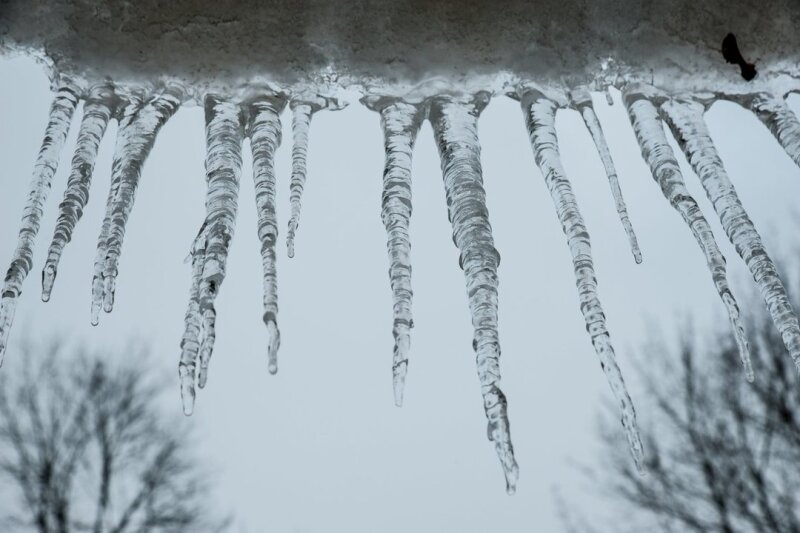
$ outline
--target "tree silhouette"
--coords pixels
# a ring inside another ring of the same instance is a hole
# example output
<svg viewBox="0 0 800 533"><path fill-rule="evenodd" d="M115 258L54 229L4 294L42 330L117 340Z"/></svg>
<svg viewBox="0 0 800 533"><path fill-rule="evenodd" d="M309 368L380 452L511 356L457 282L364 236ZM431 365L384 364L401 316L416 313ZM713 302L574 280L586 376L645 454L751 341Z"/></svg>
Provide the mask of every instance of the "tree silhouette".
<svg viewBox="0 0 800 533"><path fill-rule="evenodd" d="M165 417L158 407L158 398L163 386L147 378L146 350L132 346L126 350L123 365L110 364L123 358L95 354L54 340L40 349L28 341L21 346L19 364L0 373L0 482L7 491L16 493L22 505L6 505L0 529L63 533L82 531L97 533L216 531L225 529L225 522L214 518L205 473L193 456L190 435L183 425Z"/></svg>
<svg viewBox="0 0 800 533"><path fill-rule="evenodd" d="M611 409L606 409L599 428L603 443L599 467L586 470L592 483L625 519L603 529L611 531L683 531L735 533L742 532L800 532L800 387L796 369L764 308L763 303L751 296L749 308L757 313L747 321L756 376L754 384L745 381L735 346L729 336L718 332L702 337L685 328L678 351L666 349L663 341L642 351L648 359L637 361L637 371L646 386L646 397L640 399L646 457L647 476L638 475L618 438L616 423L611 422Z"/></svg>

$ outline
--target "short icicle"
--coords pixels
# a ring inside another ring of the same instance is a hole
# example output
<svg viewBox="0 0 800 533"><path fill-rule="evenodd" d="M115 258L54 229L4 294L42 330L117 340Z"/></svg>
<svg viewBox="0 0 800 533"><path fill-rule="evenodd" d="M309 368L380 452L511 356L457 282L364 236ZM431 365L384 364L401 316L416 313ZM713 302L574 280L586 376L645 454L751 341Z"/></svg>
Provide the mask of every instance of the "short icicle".
<svg viewBox="0 0 800 533"><path fill-rule="evenodd" d="M470 97L438 96L431 99L429 115L440 156L449 216L453 230L453 239L460 252L460 264L465 274L469 304L474 331L473 343L488 425L487 431L489 439L493 441L506 478L507 493L515 493L518 470L511 440L506 398L499 387L500 375L499 367L500 349L498 334L498 284L497 269L500 259L499 252L495 249L485 200L477 128L478 117L489 101L490 95L484 91Z"/></svg>
<svg viewBox="0 0 800 533"><path fill-rule="evenodd" d="M750 270L784 343L796 365L800 368L800 325L777 269L766 250L760 236L742 204L712 140L703 116L705 109L704 104L691 100L679 100L669 99L662 104L661 109L677 141L700 180L712 204L729 239ZM754 379L751 372L746 379Z"/></svg>
<svg viewBox="0 0 800 533"><path fill-rule="evenodd" d="M766 93L758 93L748 98L749 107L770 131L796 165L800 166L800 121L783 98Z"/></svg>
<svg viewBox="0 0 800 533"><path fill-rule="evenodd" d="M199 354L198 387L202 388L206 385L208 366L216 338L215 330L216 314L214 303L225 276L227 259L230 243L234 233L242 162L242 144L244 136L243 114L240 106L217 95L207 95L205 99L206 133L207 154L206 159L206 216L203 224L206 244L199 286L199 311L202 321L202 332Z"/></svg>
<svg viewBox="0 0 800 533"><path fill-rule="evenodd" d="M115 194L122 176L118 172L114 172L116 164L112 168L112 177L106 204L106 208L97 245L92 283L91 314L91 325L98 326L100 311L103 305L104 293L103 269L107 251L107 241L113 213ZM139 110L143 107L146 94L146 89L139 87L134 88L127 88L119 94L121 100L116 110L118 124L114 156L115 163L121 159L125 147L129 142L134 129L133 125Z"/></svg>
<svg viewBox="0 0 800 533"><path fill-rule="evenodd" d="M571 97L574 105L581 114L585 124L591 135L605 170L620 221L627 236L634 259L637 264L642 263L642 256L635 233L631 224L612 157L601 126L593 107L590 92L584 87L579 87L571 91Z"/></svg>
<svg viewBox="0 0 800 533"><path fill-rule="evenodd" d="M292 159L292 171L290 185L290 217L287 234L287 253L290 258L294 257L294 251L295 235L298 227L301 212L302 198L306 180L307 168L307 156L310 126L312 115L315 110L311 103L298 101L292 101L290 105L292 112L292 130L293 136Z"/></svg>
<svg viewBox="0 0 800 533"><path fill-rule="evenodd" d="M112 168L112 201L102 269L103 285L103 310L108 313L113 309L115 291L120 255L128 219L132 210L143 166L155 142L156 137L162 127L177 110L182 102L184 94L183 86L171 83L150 98L138 111L127 131L122 143L118 144Z"/></svg>
<svg viewBox="0 0 800 533"><path fill-rule="evenodd" d="M99 147L114 109L115 94L113 86L107 83L91 87L84 103L82 119L72 163L72 167L64 197L59 207L59 214L45 265L42 272L42 301L49 301L63 249L71 240L74 229L80 219L88 202L93 171Z"/></svg>
<svg viewBox="0 0 800 533"><path fill-rule="evenodd" d="M324 96L320 94L313 94L305 93L292 99L289 105L292 111L292 132L293 136L292 159L292 173L290 183L290 217L287 234L287 254L290 258L294 257L295 249L295 237L299 225L302 203L302 198L307 176L307 160L310 126L313 115L317 112L325 109L332 110L342 109L346 103L333 96Z"/></svg>
<svg viewBox="0 0 800 533"><path fill-rule="evenodd" d="M424 105L413 104L394 98L367 98L362 101L373 110L380 113L385 145L385 164L383 176L382 208L381 217L387 233L387 247L390 265L389 274L393 297L393 329L394 345L392 369L394 400L397 407L402 406L410 347L410 331L413 326L411 271L409 225L412 209L412 191L411 170L413 147L424 116Z"/></svg>
<svg viewBox="0 0 800 533"><path fill-rule="evenodd" d="M521 94L521 102L534 156L551 196L570 250L579 297L581 311L584 317L587 331L616 400L620 404L622 413L621 420L636 467L641 472L644 468L643 448L637 425L634 406L617 363L615 353L606 324L605 316L597 292L597 283L593 263L590 238L572 189L561 162L555 123L557 104L533 88Z"/></svg>
<svg viewBox="0 0 800 533"><path fill-rule="evenodd" d="M36 161L27 201L24 208L16 248L5 278L0 303L0 366L3 359L15 313L17 300L21 293L23 283L33 266L33 249L41 221L43 210L69 129L74 111L80 98L78 87L69 81L64 80L57 88L55 97L50 108L49 117L41 147Z"/></svg>
<svg viewBox="0 0 800 533"><path fill-rule="evenodd" d="M731 324L747 378L752 379L752 371L747 340L737 303L729 287L726 271L726 261L717 244L711 229L699 206L687 189L676 158L668 143L664 129L655 106L639 89L635 87L624 93L623 97L634 132L640 145L643 157L650 167L654 180L658 183L664 196L681 216L692 232L704 255L718 293L726 308Z"/></svg>
<svg viewBox="0 0 800 533"><path fill-rule="evenodd" d="M277 354L280 344L280 332L277 324L278 302L276 260L276 244L278 233L276 210L276 181L274 163L274 154L281 142L281 128L280 115L287 103L284 95L265 95L250 102L247 108L248 119L247 134L250 138L253 161L253 173L258 221L258 236L261 243L261 252L263 271L263 320L267 328L268 336L267 358L269 371L272 375L277 372Z"/></svg>

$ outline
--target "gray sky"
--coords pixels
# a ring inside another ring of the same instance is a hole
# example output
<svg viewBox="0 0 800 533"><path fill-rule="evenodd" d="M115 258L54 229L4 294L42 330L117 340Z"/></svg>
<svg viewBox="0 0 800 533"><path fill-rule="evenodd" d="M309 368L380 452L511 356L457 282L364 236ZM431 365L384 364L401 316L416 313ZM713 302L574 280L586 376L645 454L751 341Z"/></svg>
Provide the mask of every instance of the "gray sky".
<svg viewBox="0 0 800 533"><path fill-rule="evenodd" d="M278 262L281 346L277 376L266 373L266 331L261 320L261 269L248 147L245 152L239 216L226 279L217 302L217 340L206 389L200 392L191 422L197 425L200 450L218 476L218 505L234 513L240 532L381 532L561 531L551 493L553 486L591 518L606 511L588 494L570 461L590 463L596 458L598 402L611 396L590 343L579 308L568 249L544 183L534 164L518 103L500 96L487 107L480 122L484 176L496 245L500 252L500 332L503 351L502 368L520 474L517 495L506 496L500 464L488 440L471 344L472 334L464 285L447 217L438 159L428 124L422 128L414 155L414 212L411 228L415 324L404 408L393 407L391 379L391 304L384 230L379 218L383 151L378 115L358 105L316 115L312 125L308 179L295 259L285 257L291 118L284 114L284 143L277 156L280 244ZM20 364L12 343L29 333L38 337L62 332L99 346L119 346L134 335L148 338L155 352L150 363L176 381L168 411L180 412L176 367L191 272L183 260L204 216L204 129L201 109L185 107L165 126L146 165L123 249L114 311L93 328L89 325L90 286L95 244L104 212L116 126L112 124L102 145L87 210L63 256L51 302L40 302L40 273L64 188L79 121L74 122L45 212L32 274L25 284L5 365ZM622 367L635 401L648 393L635 381L630 362L654 323L670 332L688 310L700 325L726 321L701 254L688 229L663 198L641 158L621 103L609 108L603 99L596 101L644 257L642 266L633 262L596 152L578 114L568 110L557 115L562 155L592 237L601 298ZM763 126L741 108L721 102L707 114L712 133L744 203L773 254L794 247L793 199L800 197L800 173ZM10 261L33 164L47 119L50 95L44 71L30 59L0 59L0 159L3 163L0 203L0 266ZM710 220L728 262L734 293L742 299L754 284L721 229L695 177L686 169L687 184ZM627 445L620 428L619 446Z"/></svg>

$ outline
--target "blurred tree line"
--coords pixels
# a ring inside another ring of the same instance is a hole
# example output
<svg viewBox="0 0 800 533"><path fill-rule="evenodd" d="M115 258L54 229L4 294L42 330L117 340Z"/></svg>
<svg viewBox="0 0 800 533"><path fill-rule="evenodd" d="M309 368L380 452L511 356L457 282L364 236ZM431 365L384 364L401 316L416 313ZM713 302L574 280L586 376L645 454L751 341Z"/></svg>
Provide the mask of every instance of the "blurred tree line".
<svg viewBox="0 0 800 533"><path fill-rule="evenodd" d="M206 473L196 455L192 435L184 421L167 416L160 408L165 383L152 379L146 350L131 345L124 353L95 353L57 341L44 345L25 341L0 374L0 484L3 496L1 531L124 533L222 531L228 523L217 516Z"/></svg>
<svg viewBox="0 0 800 533"><path fill-rule="evenodd" d="M665 342L655 342L639 351L643 356L635 362L635 375L645 386L637 402L646 457L646 476L638 475L620 434L614 406L606 405L598 428L603 448L596 464L584 469L592 486L613 509L614 523L605 525L587 519L575 506L562 503L561 512L566 530L576 533L646 531L721 533L800 532L800 385L796 368L766 310L763 301L754 294L745 302L750 313L747 326L755 375L754 383L746 382L737 350L726 323L720 322L716 331L697 334L687 327L681 332L679 349L669 349ZM800 311L800 301L794 300L794 308Z"/></svg>

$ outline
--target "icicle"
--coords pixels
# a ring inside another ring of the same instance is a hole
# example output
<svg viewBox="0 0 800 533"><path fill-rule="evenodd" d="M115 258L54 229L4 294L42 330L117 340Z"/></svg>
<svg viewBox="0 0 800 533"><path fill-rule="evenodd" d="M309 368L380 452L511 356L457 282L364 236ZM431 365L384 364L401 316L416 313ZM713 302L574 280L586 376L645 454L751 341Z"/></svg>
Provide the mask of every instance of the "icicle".
<svg viewBox="0 0 800 533"><path fill-rule="evenodd" d="M199 287L199 311L202 318L203 337L199 349L198 387L204 388L207 378L207 370L215 340L215 323L216 315L214 302L224 278L229 245L234 233L242 160L241 150L243 138L243 117L239 106L218 96L208 95L205 100L207 153L206 160L206 216L204 224L206 235L206 245Z"/></svg>
<svg viewBox="0 0 800 533"><path fill-rule="evenodd" d="M22 284L32 268L33 248L40 225L42 213L60 157L61 152L71 123L71 119L79 99L78 88L69 82L63 82L58 88L50 109L49 118L34 170L27 202L23 211L21 226L19 232L17 246L5 278L0 303L0 366L2 362L16 308L17 299L22 291Z"/></svg>
<svg viewBox="0 0 800 533"><path fill-rule="evenodd" d="M287 234L287 254L290 258L294 257L295 236L298 228L301 210L301 203L307 175L307 157L311 119L315 113L323 109L338 110L346 106L346 103L333 96L324 96L317 94L310 94L293 99L290 103L293 118L292 125L293 137L292 160L292 174L290 184L290 217Z"/></svg>
<svg viewBox="0 0 800 533"><path fill-rule="evenodd" d="M314 111L311 103L292 101L291 106L293 118L292 124L293 136L292 161L292 173L290 185L290 206L291 210L287 236L287 253L290 258L294 256L294 244L295 236L299 223L302 196L306 180L308 140L311 118Z"/></svg>
<svg viewBox="0 0 800 533"><path fill-rule="evenodd" d="M411 168L413 147L424 116L424 106L407 103L397 99L377 98L364 102L372 109L380 113L384 139L386 159L383 177L382 209L381 217L388 236L387 246L390 264L389 274L393 295L393 328L394 346L392 367L394 400L398 407L402 405L410 346L410 330L413 325L412 312L412 297L409 228L409 221L412 213Z"/></svg>
<svg viewBox="0 0 800 533"><path fill-rule="evenodd" d="M691 230L704 254L716 288L727 310L744 367L746 375L750 379L752 371L746 337L739 314L739 309L729 287L726 275L726 260L717 245L711 229L696 202L687 190L681 173L673 152L669 145L656 108L645 96L638 92L633 91L624 93L624 101L644 158L650 167L654 178L659 185L664 196L682 217Z"/></svg>
<svg viewBox="0 0 800 533"><path fill-rule="evenodd" d="M277 373L277 354L280 344L280 334L277 323L278 304L276 264L276 252L275 248L278 232L276 213L276 185L274 165L274 154L281 141L281 130L280 115L286 104L285 97L276 95L262 97L250 103L248 107L248 134L250 138L253 157L253 171L258 219L258 234L261 245L261 251L263 270L263 300L264 312L263 319L268 331L268 369L271 374Z"/></svg>
<svg viewBox="0 0 800 533"><path fill-rule="evenodd" d="M104 245L106 255L102 258L103 310L108 313L113 309L114 297L119 260L127 222L132 209L143 166L155 142L156 137L161 128L177 110L183 99L184 91L182 87L176 84L169 84L166 88L140 108L119 139L112 168L111 202L109 206L110 213L109 222Z"/></svg>
<svg viewBox="0 0 800 533"><path fill-rule="evenodd" d="M593 108L590 93L584 86L571 91L571 97L575 106L582 116L586 126L592 137L601 160L605 169L620 220L627 236L632 253L637 264L642 263L642 256L637 239L628 215L626 206L619 183L616 170L602 128Z"/></svg>
<svg viewBox="0 0 800 533"><path fill-rule="evenodd" d="M614 101L613 96L611 93L611 86L609 85L605 87L604 95L605 94L606 101L609 106L613 106L614 105Z"/></svg>
<svg viewBox="0 0 800 533"><path fill-rule="evenodd" d="M570 249L579 296L581 311L584 317L587 330L613 393L622 410L621 422L626 431L628 441L637 469L643 471L643 448L637 427L635 410L617 362L606 324L605 317L598 295L589 235L570 184L561 163L555 124L556 104L534 89L522 94L521 102L535 159L545 180Z"/></svg>
<svg viewBox="0 0 800 533"><path fill-rule="evenodd" d="M107 250L107 239L112 218L115 194L121 175L113 170L117 166L116 162L120 160L124 148L128 143L133 130L133 124L139 111L144 104L144 89L137 88L121 95L122 101L118 109L118 126L114 157L114 165L112 169L112 179L106 203L106 209L98 241L94 265L94 271L92 283L91 318L91 325L96 326L99 322L99 315L103 302L103 268Z"/></svg>
<svg viewBox="0 0 800 533"><path fill-rule="evenodd" d="M494 443L506 477L507 492L515 492L518 470L511 441L506 399L498 384L500 380L499 362L500 352L497 325L498 317L497 268L501 257L494 246L485 198L480 160L480 147L477 135L477 118L489 100L489 94L483 92L471 97L461 98L442 96L433 98L430 103L430 117L440 156L449 216L453 229L453 238L460 252L460 264L465 273L469 303L474 331L473 347L475 351L485 410L488 421L488 436Z"/></svg>
<svg viewBox="0 0 800 533"><path fill-rule="evenodd" d="M92 88L84 104L83 113L76 147L72 162L72 167L64 197L59 208L60 212L49 249L47 260L42 272L42 301L49 301L59 262L64 248L71 239L74 228L82 215L89 198L89 192L95 161L99 147L112 113L114 104L114 88L107 83Z"/></svg>
<svg viewBox="0 0 800 533"><path fill-rule="evenodd" d="M180 346L182 351L179 366L180 390L184 414L188 416L193 412L195 397L195 384L197 359L199 350L201 321L200 310L199 290L206 250L206 239L205 224L200 230L191 248L190 255L192 274L189 303L185 316L185 330Z"/></svg>
<svg viewBox="0 0 800 533"><path fill-rule="evenodd" d="M796 365L800 368L800 325L775 265L767 253L760 236L740 201L714 145L703 117L704 106L698 102L667 100L661 108L674 135L699 178L731 242L750 270L761 292L774 323ZM746 376L751 382L753 378L751 370Z"/></svg>
<svg viewBox="0 0 800 533"><path fill-rule="evenodd" d="M766 93L760 93L753 96L749 102L750 108L756 115L769 129L795 163L800 167L800 120L782 98Z"/></svg>

